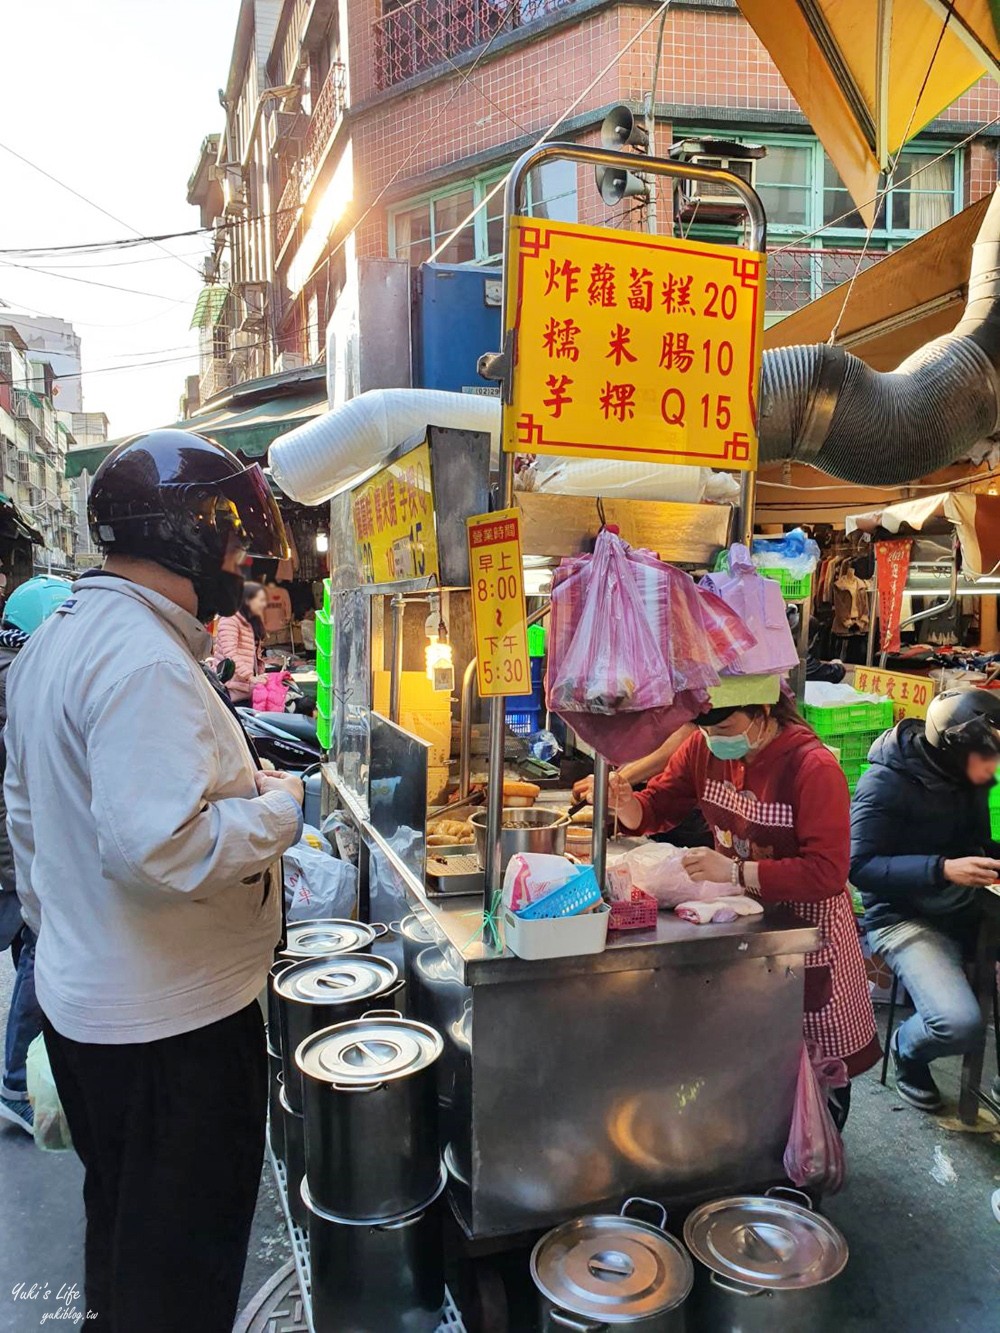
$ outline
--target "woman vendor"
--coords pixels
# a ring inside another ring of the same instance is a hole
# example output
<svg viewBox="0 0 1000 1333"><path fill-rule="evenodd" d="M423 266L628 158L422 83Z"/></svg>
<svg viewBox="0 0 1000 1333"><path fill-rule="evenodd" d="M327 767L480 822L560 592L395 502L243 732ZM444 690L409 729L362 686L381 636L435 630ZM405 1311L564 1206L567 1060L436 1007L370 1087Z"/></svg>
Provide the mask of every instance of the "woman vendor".
<svg viewBox="0 0 1000 1333"><path fill-rule="evenodd" d="M699 807L714 836L715 848L691 848L682 861L692 880L731 883L733 894L749 893L767 906L787 905L801 918L820 928L823 945L806 958L804 1036L817 1042L823 1056L843 1059L851 1078L876 1064L881 1052L847 883L850 859L850 801L846 781L836 759L798 715L792 702L783 695L777 704L716 709L697 718L697 729L678 749L660 775L637 794L620 772L610 775L609 803L624 830L647 834L668 830ZM846 1119L850 1100L850 1085L831 1092L831 1108L840 1128Z"/></svg>

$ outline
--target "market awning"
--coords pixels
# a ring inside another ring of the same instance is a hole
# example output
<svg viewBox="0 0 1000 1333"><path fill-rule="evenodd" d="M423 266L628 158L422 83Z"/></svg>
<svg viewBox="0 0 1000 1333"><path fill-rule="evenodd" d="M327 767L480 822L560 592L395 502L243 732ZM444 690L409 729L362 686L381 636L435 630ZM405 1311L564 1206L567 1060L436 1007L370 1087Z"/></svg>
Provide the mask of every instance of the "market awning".
<svg viewBox="0 0 1000 1333"><path fill-rule="evenodd" d="M198 296L189 328L212 328L220 322L231 290L226 286L220 285L211 285L203 288Z"/></svg>
<svg viewBox="0 0 1000 1333"><path fill-rule="evenodd" d="M326 411L327 405L324 369L320 368L244 383L220 396L217 405L187 419L171 424L168 428L185 430L200 434L248 458L264 457L272 441L285 432ZM66 459L66 476L70 478L95 471L107 455L125 439L118 439L96 448L70 451Z"/></svg>
<svg viewBox="0 0 1000 1333"><path fill-rule="evenodd" d="M738 0L740 8L765 47L836 167L867 226L872 224L880 174L889 169L896 152L984 74L1000 75L999 9L993 0Z"/></svg>
<svg viewBox="0 0 1000 1333"><path fill-rule="evenodd" d="M871 533L880 530L892 534L943 531L953 526L957 531L961 548L964 574L972 579L995 575L1000 567L1000 496L963 492L949 492L888 506L881 510L849 516L846 521L846 532L858 530Z"/></svg>
<svg viewBox="0 0 1000 1333"><path fill-rule="evenodd" d="M764 348L826 342L844 309L836 341L879 371L894 370L902 360L926 342L954 328L965 305L973 245L990 200L986 196L952 218L860 273L844 310L845 285L840 286L768 328L764 336Z"/></svg>
<svg viewBox="0 0 1000 1333"><path fill-rule="evenodd" d="M26 539L36 544L44 545L44 538L40 532L32 526L13 500L4 493L0 491L0 536Z"/></svg>

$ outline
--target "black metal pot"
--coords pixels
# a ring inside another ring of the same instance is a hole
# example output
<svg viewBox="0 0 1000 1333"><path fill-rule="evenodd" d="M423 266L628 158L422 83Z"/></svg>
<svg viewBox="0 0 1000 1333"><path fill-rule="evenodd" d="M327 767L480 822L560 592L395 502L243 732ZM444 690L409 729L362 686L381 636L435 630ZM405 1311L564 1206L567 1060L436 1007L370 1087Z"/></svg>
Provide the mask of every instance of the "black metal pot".
<svg viewBox="0 0 1000 1333"><path fill-rule="evenodd" d="M342 1218L354 1220L394 1218L419 1208L436 1190L441 1173L435 1064L443 1051L443 1042L436 1030L390 1011L370 1011L357 1021L340 1024L313 1034L299 1046L294 1059L303 1078L307 1176L310 1195L316 1207Z"/></svg>
<svg viewBox="0 0 1000 1333"><path fill-rule="evenodd" d="M269 1051L281 1056L281 1039L279 1003L275 989L275 982L282 972L296 963L297 959L284 957L276 960L269 971L267 986L267 1038Z"/></svg>
<svg viewBox="0 0 1000 1333"><path fill-rule="evenodd" d="M408 1215L377 1221L359 1221L340 1218L315 1206L305 1185L303 1192L308 1213L314 1333L432 1333L438 1326L445 1298L442 1232L442 1199L446 1178L443 1171L433 1198Z"/></svg>
<svg viewBox="0 0 1000 1333"><path fill-rule="evenodd" d="M308 1213L300 1191L305 1174L305 1138L303 1117L291 1108L282 1088L280 1103L283 1114L287 1197L290 1211L294 1220L301 1226L306 1227L308 1220Z"/></svg>
<svg viewBox="0 0 1000 1333"><path fill-rule="evenodd" d="M271 1148L277 1158L283 1161L285 1151L283 1117L280 1101L282 1078L280 1053L279 1055L268 1046L268 1061L269 1079L268 1083L269 1097L268 1137Z"/></svg>
<svg viewBox="0 0 1000 1333"><path fill-rule="evenodd" d="M282 1061L286 1096L291 1107L301 1113L304 1108L302 1078L294 1058L297 1048L310 1035L333 1024L358 1018L366 1011L394 999L402 991L404 983L392 961L371 955L343 954L332 957L301 961L281 972L274 983L279 1009Z"/></svg>

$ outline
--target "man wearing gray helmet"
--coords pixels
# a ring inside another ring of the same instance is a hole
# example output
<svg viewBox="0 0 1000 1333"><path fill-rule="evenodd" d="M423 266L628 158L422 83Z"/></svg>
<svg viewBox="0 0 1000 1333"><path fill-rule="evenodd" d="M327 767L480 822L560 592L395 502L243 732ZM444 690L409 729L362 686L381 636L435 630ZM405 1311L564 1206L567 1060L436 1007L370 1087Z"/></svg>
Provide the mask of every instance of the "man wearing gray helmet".
<svg viewBox="0 0 1000 1333"><path fill-rule="evenodd" d="M925 722L908 718L878 739L868 755L872 765L860 779L851 807L851 879L862 895L869 942L902 981L917 1011L894 1031L890 1046L900 1097L921 1110L936 1111L942 1100L929 1066L932 1060L977 1049L985 1035L980 1009L964 969L978 927L980 888L1000 880L1000 848L991 842L988 798L1000 761L1000 695L985 690L950 691L932 700Z"/></svg>

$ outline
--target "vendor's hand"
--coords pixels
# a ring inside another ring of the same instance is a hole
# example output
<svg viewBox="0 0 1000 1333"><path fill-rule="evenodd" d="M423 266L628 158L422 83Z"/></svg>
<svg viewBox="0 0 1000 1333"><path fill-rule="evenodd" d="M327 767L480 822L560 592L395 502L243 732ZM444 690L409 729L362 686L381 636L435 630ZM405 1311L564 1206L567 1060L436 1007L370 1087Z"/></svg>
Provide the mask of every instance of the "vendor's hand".
<svg viewBox="0 0 1000 1333"><path fill-rule="evenodd" d="M996 883L1000 877L1000 861L980 856L973 856L944 861L943 869L944 876L950 883L965 887L980 887Z"/></svg>
<svg viewBox="0 0 1000 1333"><path fill-rule="evenodd" d="M304 800L304 787L302 781L297 777L281 771L271 773L259 771L255 775L258 794L263 795L276 791L283 792L291 796L301 806Z"/></svg>
<svg viewBox="0 0 1000 1333"><path fill-rule="evenodd" d="M594 775L588 775L574 784L572 790L572 794L574 803L584 801L593 805L594 783Z"/></svg>
<svg viewBox="0 0 1000 1333"><path fill-rule="evenodd" d="M686 873L695 882L709 882L725 884L731 883L733 861L722 854L707 848L693 848L684 853L681 864ZM731 890L734 895L744 893L742 887L734 885Z"/></svg>

